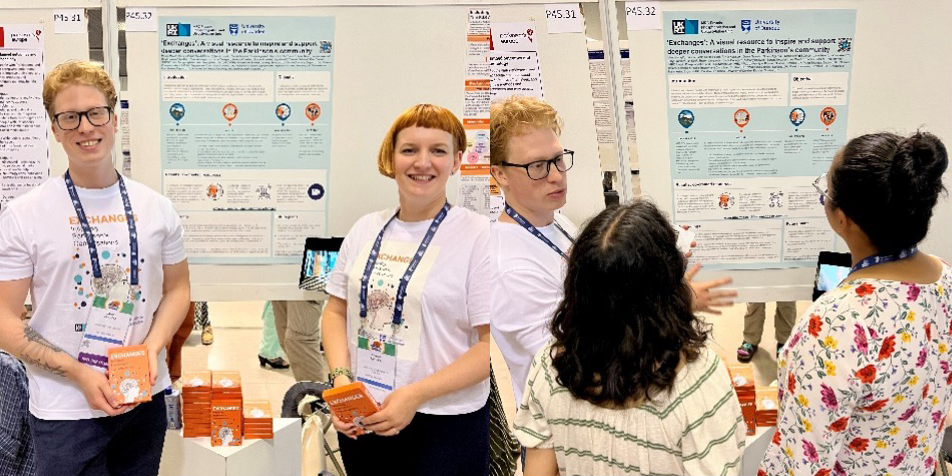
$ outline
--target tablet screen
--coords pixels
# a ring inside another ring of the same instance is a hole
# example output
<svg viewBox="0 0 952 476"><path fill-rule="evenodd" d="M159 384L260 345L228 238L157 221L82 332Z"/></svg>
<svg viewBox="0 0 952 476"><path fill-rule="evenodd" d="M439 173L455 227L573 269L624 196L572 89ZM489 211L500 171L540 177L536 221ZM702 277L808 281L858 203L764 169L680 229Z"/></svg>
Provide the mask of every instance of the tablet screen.
<svg viewBox="0 0 952 476"><path fill-rule="evenodd" d="M838 266L831 264L820 264L817 279L816 288L821 291L825 292L834 288L847 277L850 271L850 267Z"/></svg>
<svg viewBox="0 0 952 476"><path fill-rule="evenodd" d="M306 250L304 269L304 277L327 276L334 267L339 252L326 250Z"/></svg>
<svg viewBox="0 0 952 476"><path fill-rule="evenodd" d="M300 289L324 291L327 280L336 263L340 247L342 243L343 238L308 238L306 242L300 275L299 285Z"/></svg>
<svg viewBox="0 0 952 476"><path fill-rule="evenodd" d="M837 287L849 274L851 270L851 257L849 253L843 253L823 251L819 253L813 293L813 300L815 300L824 293Z"/></svg>

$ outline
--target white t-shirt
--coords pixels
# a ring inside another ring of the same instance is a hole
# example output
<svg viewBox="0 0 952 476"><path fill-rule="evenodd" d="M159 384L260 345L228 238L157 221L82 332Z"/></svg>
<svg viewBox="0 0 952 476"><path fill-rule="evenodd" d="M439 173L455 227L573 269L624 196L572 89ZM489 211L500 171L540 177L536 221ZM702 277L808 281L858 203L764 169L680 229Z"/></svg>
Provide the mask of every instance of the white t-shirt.
<svg viewBox="0 0 952 476"><path fill-rule="evenodd" d="M521 401L532 360L536 354L552 338L548 327L558 304L562 298L567 262L544 242L518 224L498 221L492 225L490 236L490 251L491 261L490 274L491 330L493 338L502 353L510 372L512 385L517 401ZM567 255L573 241L555 227L555 223L537 229ZM577 228L568 218L557 212L554 220L574 239L578 232Z"/></svg>
<svg viewBox="0 0 952 476"><path fill-rule="evenodd" d="M448 366L478 342L477 326L489 325L489 258L487 252L489 237L489 219L457 205L450 209L409 282L403 311L404 325L397 334L397 361L395 389L421 380ZM396 218L387 228L374 271L369 282L367 328L390 339L396 288L433 220L406 223ZM347 301L348 342L352 370L356 371L358 336L361 320L359 311L360 280L376 237L396 210L390 209L366 215L357 221L346 236L327 286L328 294ZM438 415L470 414L486 405L489 392L489 378L477 384L426 402L417 410L422 413Z"/></svg>
<svg viewBox="0 0 952 476"><path fill-rule="evenodd" d="M71 202L62 176L51 178L30 192L14 200L0 212L0 280L32 279L32 298L36 310L28 325L76 359L83 329L93 297L93 277L86 240ZM137 227L141 295L136 303L129 345L142 344L151 327L153 315L163 296L163 266L180 263L186 258L179 216L168 199L141 184L125 178ZM104 189L76 189L95 236L103 276L112 280L129 280L129 234L118 183ZM67 378L61 377L27 364L30 387L30 412L38 418L49 420L77 420L101 417L106 414L90 408L79 386ZM164 350L158 356L159 368L153 395L170 385Z"/></svg>

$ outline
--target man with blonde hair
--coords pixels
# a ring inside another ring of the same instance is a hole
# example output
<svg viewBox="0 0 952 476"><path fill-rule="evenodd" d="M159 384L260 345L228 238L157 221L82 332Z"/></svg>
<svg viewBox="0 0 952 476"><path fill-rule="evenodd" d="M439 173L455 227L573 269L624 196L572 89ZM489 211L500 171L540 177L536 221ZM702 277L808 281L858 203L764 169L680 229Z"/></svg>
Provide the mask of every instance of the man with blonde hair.
<svg viewBox="0 0 952 476"><path fill-rule="evenodd" d="M565 205L568 188L568 172L574 164L574 151L564 148L560 140L562 122L556 110L546 102L532 97L515 96L491 105L490 146L491 172L502 189L506 202L504 212L493 226L490 233L491 281L490 306L491 332L509 368L516 400L521 401L533 356L551 339L548 325L561 299L568 257L578 229L569 219L557 211ZM715 307L730 306L734 291L713 291L711 289L731 283L730 277L691 285L695 293L694 310L718 313ZM685 276L689 281L698 270L696 265Z"/></svg>
<svg viewBox="0 0 952 476"><path fill-rule="evenodd" d="M25 363L31 392L29 406L37 456L37 473L41 476L91 475L157 475L167 421L162 391L170 385L164 350L182 321L189 304L189 279L180 218L169 200L145 186L119 175L113 167L112 152L118 126L115 111L117 97L112 81L102 68L92 63L75 61L58 65L46 77L42 94L54 137L62 146L69 161L66 174L54 177L9 204L0 213L0 347ZM152 401L135 406L122 405L106 377L108 347L139 344L147 346ZM28 289L32 295L35 312L28 324L19 317Z"/></svg>
<svg viewBox="0 0 952 476"><path fill-rule="evenodd" d="M491 332L509 367L515 399L520 402L533 356L550 340L548 326L556 306L561 299L567 256L578 229L568 218L556 211L564 206L568 188L567 173L573 164L574 153L563 148L559 139L562 123L553 107L538 99L518 96L491 104L490 154L491 171L503 191L506 201L505 209L490 232L491 286L490 302Z"/></svg>

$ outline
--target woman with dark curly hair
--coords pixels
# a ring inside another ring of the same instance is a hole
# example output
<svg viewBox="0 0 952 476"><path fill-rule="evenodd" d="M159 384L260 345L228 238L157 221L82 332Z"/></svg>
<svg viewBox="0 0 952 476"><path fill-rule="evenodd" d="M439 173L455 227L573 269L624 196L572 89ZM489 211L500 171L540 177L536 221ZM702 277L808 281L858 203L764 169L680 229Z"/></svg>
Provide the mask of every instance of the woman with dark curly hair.
<svg viewBox="0 0 952 476"><path fill-rule="evenodd" d="M952 267L917 248L928 232L932 211L943 188L942 177L948 167L947 149L936 136L919 131L908 138L890 133L869 134L852 139L835 157L828 172L814 182L831 227L847 243L853 259L853 269L841 286L822 295L799 321L779 361L780 405L777 430L758 474L880 475L886 473L909 476L934 474L952 396L952 298Z"/></svg>
<svg viewBox="0 0 952 476"><path fill-rule="evenodd" d="M638 200L631 205L606 209L591 220L580 234L570 256L562 300L552 322L553 341L536 355L515 424L518 439L527 447L526 475L585 474L611 475L632 474L738 474L745 437L741 412L726 367L715 353L707 349L708 329L692 312L692 292L684 277L687 262L676 246L676 232L653 203Z"/></svg>

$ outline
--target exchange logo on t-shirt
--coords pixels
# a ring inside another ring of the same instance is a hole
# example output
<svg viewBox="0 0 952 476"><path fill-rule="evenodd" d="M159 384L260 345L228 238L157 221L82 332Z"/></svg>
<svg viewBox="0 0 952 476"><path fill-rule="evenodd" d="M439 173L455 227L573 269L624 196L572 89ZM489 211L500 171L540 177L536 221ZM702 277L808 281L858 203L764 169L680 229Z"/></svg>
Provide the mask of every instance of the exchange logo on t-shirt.
<svg viewBox="0 0 952 476"><path fill-rule="evenodd" d="M367 319L362 328L358 330L358 334L372 342L388 343L397 345L397 357L402 360L417 360L422 330L422 293L440 250L439 246L431 245L428 249L410 280L404 302L403 323L395 332L392 323L395 301L400 282L419 246L419 243L384 241L368 285L367 296ZM351 270L350 280L356 280L355 289L359 289L361 266L354 266ZM356 261L358 263L366 263L372 243L368 243Z"/></svg>

